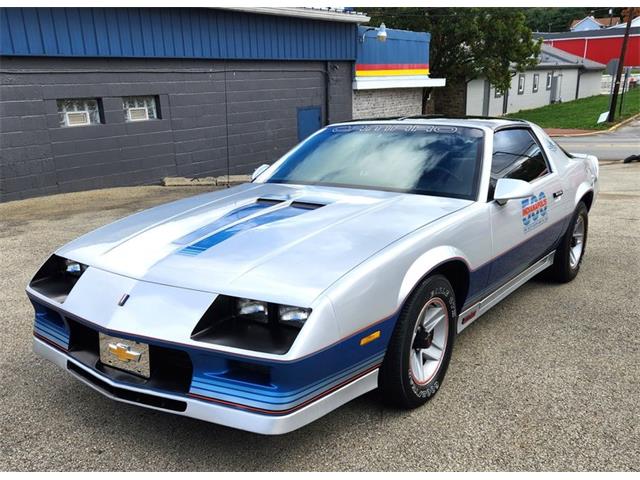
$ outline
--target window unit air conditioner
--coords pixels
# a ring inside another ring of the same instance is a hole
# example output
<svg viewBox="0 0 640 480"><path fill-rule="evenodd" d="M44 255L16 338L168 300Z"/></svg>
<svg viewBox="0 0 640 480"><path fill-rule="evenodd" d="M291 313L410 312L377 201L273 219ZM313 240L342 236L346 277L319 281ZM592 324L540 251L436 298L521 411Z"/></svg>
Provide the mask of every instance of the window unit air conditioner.
<svg viewBox="0 0 640 480"><path fill-rule="evenodd" d="M88 111L77 111L73 112L65 112L65 121L67 126L79 126L88 125L91 123L89 113Z"/></svg>
<svg viewBox="0 0 640 480"><path fill-rule="evenodd" d="M127 109L129 121L141 121L149 119L147 107L138 107L136 108L131 108Z"/></svg>

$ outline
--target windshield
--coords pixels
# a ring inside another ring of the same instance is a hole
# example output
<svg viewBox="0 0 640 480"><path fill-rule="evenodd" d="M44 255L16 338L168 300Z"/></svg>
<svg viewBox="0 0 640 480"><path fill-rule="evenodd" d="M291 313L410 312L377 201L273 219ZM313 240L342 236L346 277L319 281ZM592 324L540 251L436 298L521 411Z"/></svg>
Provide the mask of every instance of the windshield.
<svg viewBox="0 0 640 480"><path fill-rule="evenodd" d="M446 126L393 124L361 124L330 127L305 141L294 151L285 160L266 181L270 183L285 183L373 189L470 199L475 199L483 147L483 133L480 129Z"/></svg>

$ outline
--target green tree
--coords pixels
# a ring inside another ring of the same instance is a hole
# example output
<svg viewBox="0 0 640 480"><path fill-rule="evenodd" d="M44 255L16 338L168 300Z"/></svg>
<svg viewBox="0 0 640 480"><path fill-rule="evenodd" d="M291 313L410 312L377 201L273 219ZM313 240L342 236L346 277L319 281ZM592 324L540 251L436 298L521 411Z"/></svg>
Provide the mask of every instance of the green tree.
<svg viewBox="0 0 640 480"><path fill-rule="evenodd" d="M510 87L513 72L521 72L537 64L540 50L540 41L533 39L531 30L526 24L526 18L522 9L508 8L433 8L404 7L400 8L378 8L364 9L372 18L369 24L374 25L384 22L387 27L429 32L431 36L430 53L430 75L435 78L446 78L447 84L446 88L436 88L432 90L434 112L452 115L464 115L466 108L465 90L468 81L483 76L500 91L505 91Z"/></svg>
<svg viewBox="0 0 640 480"><path fill-rule="evenodd" d="M619 17L621 12L621 8L611 8L611 14L609 14L610 7L563 7L559 8L537 7L523 9L526 17L527 24L533 31L544 32L557 32L568 31L572 20L577 20L582 19L587 16L593 16L597 18Z"/></svg>

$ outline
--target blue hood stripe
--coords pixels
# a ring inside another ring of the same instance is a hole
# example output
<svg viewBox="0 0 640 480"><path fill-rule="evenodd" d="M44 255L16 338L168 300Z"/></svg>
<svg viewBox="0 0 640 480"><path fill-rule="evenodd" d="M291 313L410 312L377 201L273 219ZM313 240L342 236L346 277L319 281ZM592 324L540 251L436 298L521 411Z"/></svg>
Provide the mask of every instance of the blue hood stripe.
<svg viewBox="0 0 640 480"><path fill-rule="evenodd" d="M257 202L235 209L218 219L174 241L173 243L179 245L187 245L201 238L207 234L220 229L228 225L244 218L266 208L272 207L274 205L272 202L258 201Z"/></svg>
<svg viewBox="0 0 640 480"><path fill-rule="evenodd" d="M182 249L176 253L184 255L195 256L220 243L244 231L281 220L294 217L301 214L309 211L310 209L291 206L288 206L250 219L244 222L233 225Z"/></svg>

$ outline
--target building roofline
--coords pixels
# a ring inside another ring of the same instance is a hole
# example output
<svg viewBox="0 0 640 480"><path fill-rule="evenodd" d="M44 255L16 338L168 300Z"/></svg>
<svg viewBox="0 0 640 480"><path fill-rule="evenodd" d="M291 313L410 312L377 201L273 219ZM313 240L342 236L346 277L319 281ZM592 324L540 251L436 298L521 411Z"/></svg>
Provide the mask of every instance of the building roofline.
<svg viewBox="0 0 640 480"><path fill-rule="evenodd" d="M624 36L624 28L618 28L620 24L613 27L599 29L597 30L561 32L554 32L550 33L542 32L534 32L534 38L541 38L544 40L558 40L579 38L602 37L620 37ZM634 27L632 26L630 30L630 35L640 35L640 27Z"/></svg>
<svg viewBox="0 0 640 480"><path fill-rule="evenodd" d="M371 18L363 13L332 8L298 7L216 7L226 10L230 10L248 13L303 18L314 20L354 23L367 23Z"/></svg>
<svg viewBox="0 0 640 480"><path fill-rule="evenodd" d="M547 44L543 44L541 54L546 56L546 61L541 61L538 65L539 68L547 68L552 67L561 68L578 68L586 70L602 70L606 68L606 65L600 63L565 51Z"/></svg>

